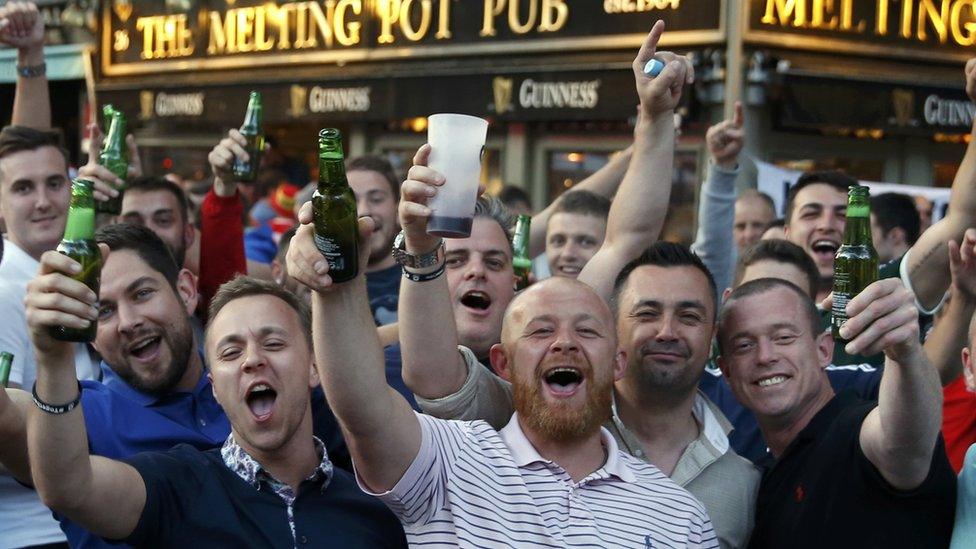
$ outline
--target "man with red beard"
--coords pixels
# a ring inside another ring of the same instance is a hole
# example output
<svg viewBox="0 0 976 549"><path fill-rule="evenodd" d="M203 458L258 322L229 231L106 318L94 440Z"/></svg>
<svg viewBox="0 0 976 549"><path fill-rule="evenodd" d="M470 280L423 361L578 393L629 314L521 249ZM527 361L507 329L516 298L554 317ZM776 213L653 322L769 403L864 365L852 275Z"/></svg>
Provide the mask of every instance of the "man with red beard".
<svg viewBox="0 0 976 549"><path fill-rule="evenodd" d="M474 545L489 539L500 545L562 546L571 535L574 543L598 546L667 546L718 547L711 524L701 504L652 466L622 453L611 435L599 426L610 412L612 382L624 374L626 357L617 347L612 314L600 298L584 284L567 279L554 279L535 285L516 298L505 313L501 344L491 347L492 366L514 384L516 414L500 433L483 421L461 422L439 420L413 412L405 401L384 382L382 351L369 309L363 276L343 284L332 285L313 242L311 224L304 224L297 233L288 254L289 272L313 287L313 326L315 356L329 401L347 437L362 489L380 497L401 520L411 544ZM360 222L361 243L368 238L373 224L367 217ZM437 268L443 273L443 258Z"/></svg>

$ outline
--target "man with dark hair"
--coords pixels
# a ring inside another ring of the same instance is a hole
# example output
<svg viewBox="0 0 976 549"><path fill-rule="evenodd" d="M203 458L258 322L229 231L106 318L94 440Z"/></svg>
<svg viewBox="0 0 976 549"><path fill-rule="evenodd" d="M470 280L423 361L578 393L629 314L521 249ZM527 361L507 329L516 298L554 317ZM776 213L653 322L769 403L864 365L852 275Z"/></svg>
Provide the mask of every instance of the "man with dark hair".
<svg viewBox="0 0 976 549"><path fill-rule="evenodd" d="M31 283L27 298L27 309L43 317L51 314L51 302L75 301L69 312L98 319L97 335L93 345L102 355L101 382L82 381L81 399L89 448L92 454L120 460L144 451L163 451L180 442L205 450L221 446L230 431L230 423L215 397L189 321L198 299L192 274L176 265L169 248L149 228L126 224L106 225L96 233L96 240L110 252L103 265L99 296L70 293L62 286L71 261L51 251L41 272ZM344 444L322 398L312 400L316 435L341 459L345 453ZM61 525L74 547L108 547L106 543L63 516ZM24 450L21 456L5 456L7 468L18 472L23 481L30 482L25 441L7 437L4 444ZM8 407L25 403L0 397L0 417ZM90 304L88 309L76 305L79 299Z"/></svg>
<svg viewBox="0 0 976 549"><path fill-rule="evenodd" d="M604 242L611 202L606 198L587 191L576 190L567 192L558 199L548 223L546 234L546 254L549 263L550 273L554 276L577 278L585 265L597 252Z"/></svg>
<svg viewBox="0 0 976 549"><path fill-rule="evenodd" d="M880 262L885 263L901 258L915 243L919 237L920 218L913 199L907 195L895 193L883 193L871 197L871 224L872 238L875 248L878 253Z"/></svg>
<svg viewBox="0 0 976 549"><path fill-rule="evenodd" d="M816 265L810 257L802 248L786 240L774 239L760 241L744 250L737 262L733 283L733 287L737 287L743 283L747 270L751 272L748 280L770 277L793 281L798 286L809 291L812 299L820 282L820 276ZM727 294L731 292L730 288L725 290Z"/></svg>
<svg viewBox="0 0 976 549"><path fill-rule="evenodd" d="M356 197L358 215L372 217L376 226L369 243L370 258L366 268L366 277L371 306L377 325L384 325L396 322L400 277L400 270L391 253L392 247L399 228L396 212L399 199L399 180L391 164L381 156L367 155L348 159L346 163L346 177Z"/></svg>
<svg viewBox="0 0 976 549"><path fill-rule="evenodd" d="M67 158L53 134L26 127L9 126L0 131L0 214L7 228L4 259L0 264L0 307L5 313L0 320L0 350L13 353L14 360L9 383L14 387L30 387L34 380L34 358L27 331L23 300L28 282L36 275L39 257L46 251L55 249L62 238L66 222L71 186L67 176ZM84 344L74 346L76 353L76 373L81 380L97 377L98 368Z"/></svg>
<svg viewBox="0 0 976 549"><path fill-rule="evenodd" d="M205 377L198 370L199 384L209 379L207 390L230 418L231 431L220 447L206 450L184 443L170 450L128 455L122 462L91 454L84 433L91 425L83 412L55 412L41 403L82 401L82 411L87 412L81 389L66 382L64 345L48 335L51 324L87 322L90 301L70 297L81 293L85 286L60 274L71 260L47 255L42 262L43 279L36 281L39 290L58 290L56 301L31 300L31 334L38 351L40 376L35 391L37 405L29 413L29 442L34 480L45 503L102 538L127 542L137 546L253 545L292 546L311 543L324 547L405 547L402 530L395 518L376 501L360 493L350 473L334 469L323 442L314 437L309 394L319 381L313 360L308 310L293 294L271 283L242 278L229 282L215 295L205 343L210 369ZM127 254L126 248L117 248L108 255L107 268L115 254ZM151 254L138 253L152 265Z"/></svg>
<svg viewBox="0 0 976 549"><path fill-rule="evenodd" d="M235 128L213 148L208 157L214 176L213 184L205 196L200 208L200 225L199 268L197 284L203 304L207 303L220 285L237 274L247 272L247 265L244 253L243 206L232 168L235 158L247 159L246 140ZM149 227L170 247L179 266L183 267L187 262L186 253L194 244L196 231L188 215L188 198L179 186L162 177L138 177L130 181L123 198L120 222L140 224ZM80 175L98 182L110 182L116 186L123 183L116 175L91 159L79 171ZM206 317L203 309L200 317Z"/></svg>
<svg viewBox="0 0 976 549"><path fill-rule="evenodd" d="M0 226L6 225L8 242L0 238L0 310L4 311L4 320L0 321L0 350L14 353L14 371L10 374L14 386L32 383L34 374L33 351L27 341L22 299L27 281L32 277L40 254L56 245L64 226L69 191L66 179L66 156L56 137L36 131L51 129L52 123L49 87L45 71L45 29L44 18L35 3L11 0L0 5L0 41L8 52L14 51L17 70L10 126L0 133ZM33 491L20 486L6 471L0 471L0 547L64 547L65 536ZM80 345L77 375L88 378L97 370ZM5 248L8 259L3 259Z"/></svg>
<svg viewBox="0 0 976 549"><path fill-rule="evenodd" d="M512 185L506 185L497 193L497 197L514 215L532 215L532 211L531 200L528 194L523 188Z"/></svg>
<svg viewBox="0 0 976 549"><path fill-rule="evenodd" d="M851 317L841 330L851 353L886 353L885 375L878 401L864 401L847 391L836 396L824 371L831 360L833 345L831 333L821 330L819 313L806 292L785 280L764 278L741 284L726 300L719 318L720 365L738 400L755 413L774 458L764 462L767 467L760 488L751 547L935 547L947 545L952 527L956 483L939 435L941 393L938 376L920 345L914 297L897 279L876 281L847 305Z"/></svg>
<svg viewBox="0 0 976 549"><path fill-rule="evenodd" d="M196 229L190 221L188 200L182 188L165 178L152 176L143 176L130 179L123 200L122 211L119 217L120 222L145 226L157 234L170 249L177 264L182 267L185 263L187 250L192 246L196 238Z"/></svg>

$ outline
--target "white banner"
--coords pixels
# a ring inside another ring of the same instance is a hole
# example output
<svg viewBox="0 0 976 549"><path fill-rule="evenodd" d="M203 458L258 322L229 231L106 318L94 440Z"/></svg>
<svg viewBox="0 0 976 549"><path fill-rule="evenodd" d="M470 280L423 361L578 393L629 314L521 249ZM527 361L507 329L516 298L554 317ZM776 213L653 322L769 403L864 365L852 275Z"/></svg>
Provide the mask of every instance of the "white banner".
<svg viewBox="0 0 976 549"><path fill-rule="evenodd" d="M758 189L772 197L779 215L784 215L788 190L796 183L803 172L785 169L759 160L754 160L758 172L757 183ZM869 187L872 195L893 192L915 196L923 196L933 203L933 211L932 220L933 224L944 216L948 205L951 189L939 187L929 187L877 182L860 181L860 183Z"/></svg>

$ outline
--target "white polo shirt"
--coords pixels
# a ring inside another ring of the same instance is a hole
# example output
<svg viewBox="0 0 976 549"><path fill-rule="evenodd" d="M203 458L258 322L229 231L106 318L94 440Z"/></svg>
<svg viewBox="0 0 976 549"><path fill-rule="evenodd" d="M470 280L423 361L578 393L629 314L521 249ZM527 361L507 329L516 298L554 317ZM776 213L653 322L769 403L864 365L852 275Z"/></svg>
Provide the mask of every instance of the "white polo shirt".
<svg viewBox="0 0 976 549"><path fill-rule="evenodd" d="M3 258L0 264L0 351L12 352L14 356L10 379L29 391L33 385L36 374L34 351L29 335L23 302L28 282L36 276L40 263L9 240L5 240ZM41 504L36 492L21 485L8 475L0 474L0 549L64 542L65 537L58 524L53 518L50 510ZM98 365L92 358L84 344L75 344L76 373L80 379L98 379Z"/></svg>
<svg viewBox="0 0 976 549"><path fill-rule="evenodd" d="M446 421L418 414L422 433L421 447L415 460L392 490L378 495L402 521L410 546L455 547L626 547L649 548L680 547L719 547L711 523L702 504L653 466L621 452L611 434L601 427L601 437L608 456L605 465L577 483L558 465L541 457L525 436L515 414L505 428L497 432L485 421Z"/></svg>

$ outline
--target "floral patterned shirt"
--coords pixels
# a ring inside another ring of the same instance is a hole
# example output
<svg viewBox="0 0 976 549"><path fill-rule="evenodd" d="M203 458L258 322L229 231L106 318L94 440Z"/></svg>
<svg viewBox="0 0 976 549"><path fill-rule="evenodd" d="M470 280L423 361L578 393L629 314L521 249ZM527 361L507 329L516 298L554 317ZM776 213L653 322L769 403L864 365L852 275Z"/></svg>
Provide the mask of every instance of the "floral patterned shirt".
<svg viewBox="0 0 976 549"><path fill-rule="evenodd" d="M261 490L265 486L278 496L286 503L289 525L295 547L297 547L294 513L294 503L298 494L287 484L276 479L267 471L239 445L231 434L222 446L221 453L224 462L228 468L257 490ZM333 465L329 459L323 443L317 438L313 437L316 451L321 458L319 466L302 482L320 484L319 490L324 492L328 486L333 476Z"/></svg>

